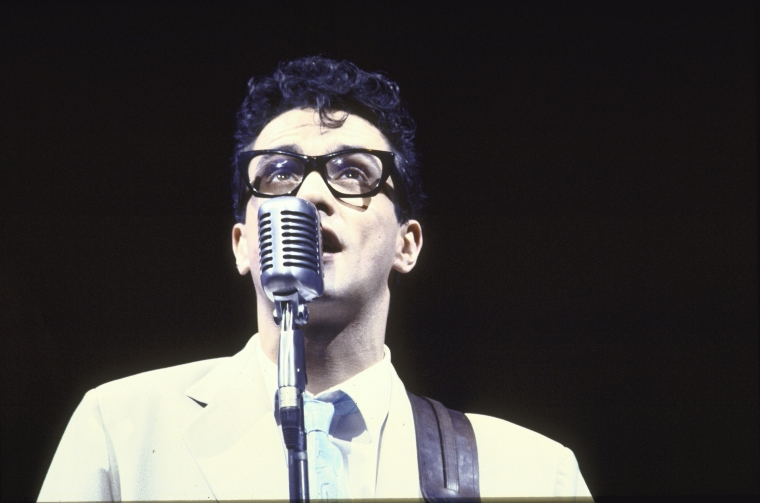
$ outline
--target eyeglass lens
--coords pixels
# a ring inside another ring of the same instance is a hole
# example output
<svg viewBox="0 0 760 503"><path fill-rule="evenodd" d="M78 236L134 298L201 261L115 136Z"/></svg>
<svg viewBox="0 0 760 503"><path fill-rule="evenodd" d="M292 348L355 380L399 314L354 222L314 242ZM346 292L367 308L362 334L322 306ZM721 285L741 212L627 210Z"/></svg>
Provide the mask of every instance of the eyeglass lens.
<svg viewBox="0 0 760 503"><path fill-rule="evenodd" d="M367 153L348 153L330 158L326 164L325 174L327 182L336 190L341 193L353 195L361 195L369 192L376 188L383 174L383 167L382 162L377 156ZM298 158L282 154L269 154L259 155L251 159L248 172L252 179L252 184L257 191L263 194L280 195L290 193L302 182L306 168L304 161Z"/></svg>

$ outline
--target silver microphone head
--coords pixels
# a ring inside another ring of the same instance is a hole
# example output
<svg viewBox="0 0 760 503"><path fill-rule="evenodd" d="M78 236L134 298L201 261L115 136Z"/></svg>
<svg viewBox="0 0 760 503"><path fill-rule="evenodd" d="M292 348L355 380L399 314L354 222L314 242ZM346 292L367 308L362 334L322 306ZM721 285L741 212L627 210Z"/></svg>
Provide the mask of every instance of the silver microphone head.
<svg viewBox="0 0 760 503"><path fill-rule="evenodd" d="M286 297L296 293L306 302L321 296L324 290L321 227L318 211L312 203L303 199L287 196L270 199L260 205L258 212L261 284L268 298L274 302L279 297Z"/></svg>

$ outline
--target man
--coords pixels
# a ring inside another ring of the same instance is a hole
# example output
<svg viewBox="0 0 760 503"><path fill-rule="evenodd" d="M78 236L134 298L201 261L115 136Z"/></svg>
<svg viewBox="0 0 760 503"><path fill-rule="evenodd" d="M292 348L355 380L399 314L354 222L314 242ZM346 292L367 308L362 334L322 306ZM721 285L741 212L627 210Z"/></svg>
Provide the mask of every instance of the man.
<svg viewBox="0 0 760 503"><path fill-rule="evenodd" d="M257 208L270 197L288 194L310 201L320 212L324 246L324 295L309 305L310 319L306 326L307 424L315 410L328 410L324 425L307 429L324 435L309 443L311 499L356 498L419 498L421 494L415 419L410 400L391 363L391 352L383 343L390 299L389 278L412 271L422 247L422 228L414 218L422 198L412 142L414 125L400 104L397 85L383 76L361 71L352 64L314 57L282 64L272 77L252 81L240 112L233 186L237 222L232 229L232 245L239 274L251 274L256 291L259 333L235 356L149 372L100 386L86 394L65 432L38 499L42 500L175 500L288 499L286 453L275 413L279 328L272 319L273 304L262 291L258 259ZM571 451L540 435L496 418L467 414L476 438L480 496L590 496Z"/></svg>

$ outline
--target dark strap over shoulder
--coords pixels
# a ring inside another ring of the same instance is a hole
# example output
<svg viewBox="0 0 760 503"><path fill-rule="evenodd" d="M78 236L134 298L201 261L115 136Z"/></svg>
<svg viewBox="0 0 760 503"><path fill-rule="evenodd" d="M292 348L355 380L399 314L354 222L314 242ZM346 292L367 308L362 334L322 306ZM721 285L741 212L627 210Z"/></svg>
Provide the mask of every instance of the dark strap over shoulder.
<svg viewBox="0 0 760 503"><path fill-rule="evenodd" d="M416 435L421 491L426 502L433 502L453 498L471 501L480 501L477 447L472 425L465 415L459 412L447 409L439 402L407 392L412 406Z"/></svg>

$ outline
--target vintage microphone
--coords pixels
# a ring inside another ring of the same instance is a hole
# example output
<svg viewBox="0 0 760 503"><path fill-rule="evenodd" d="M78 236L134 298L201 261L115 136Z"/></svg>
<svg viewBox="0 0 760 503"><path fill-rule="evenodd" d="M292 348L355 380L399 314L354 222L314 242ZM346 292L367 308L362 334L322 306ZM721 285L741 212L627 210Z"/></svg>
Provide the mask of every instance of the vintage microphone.
<svg viewBox="0 0 760 503"><path fill-rule="evenodd" d="M322 295L324 289L321 226L318 211L312 203L295 197L283 196L268 200L260 205L258 213L261 284L267 296L275 305L273 316L281 331L278 361L278 390L277 399L284 441L288 454L290 502L309 502L308 468L304 422L303 395L306 384L304 336L300 329L308 322L307 303Z"/></svg>

